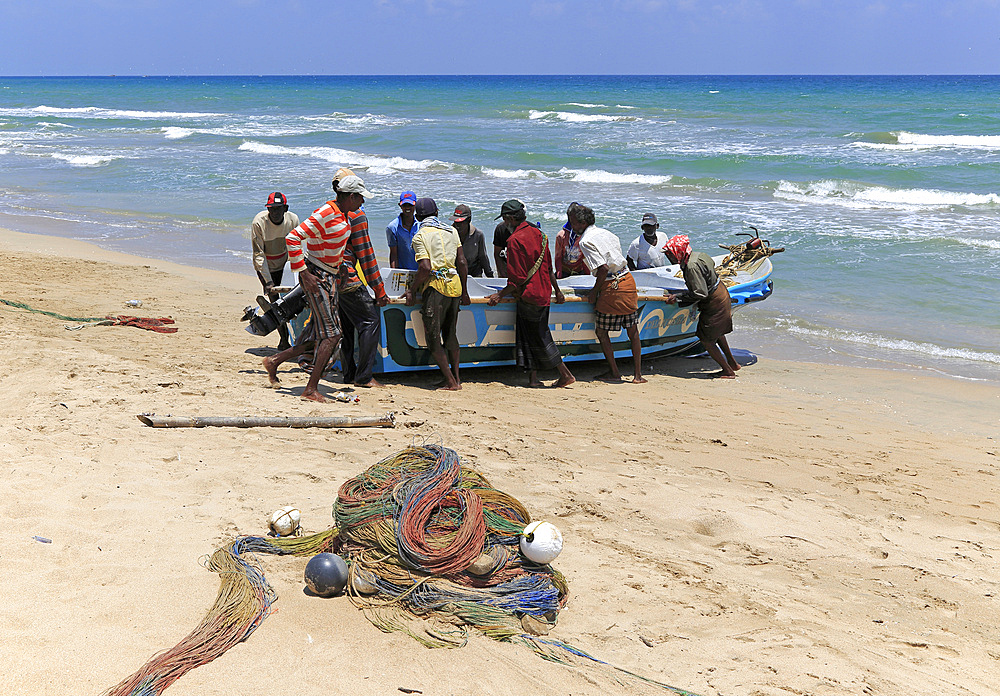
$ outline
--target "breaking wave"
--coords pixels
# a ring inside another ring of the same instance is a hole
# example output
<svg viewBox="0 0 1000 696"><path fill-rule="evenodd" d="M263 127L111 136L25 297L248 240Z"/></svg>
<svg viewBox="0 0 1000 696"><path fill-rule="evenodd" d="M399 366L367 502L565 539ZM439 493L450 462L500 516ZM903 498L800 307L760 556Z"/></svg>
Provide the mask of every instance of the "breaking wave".
<svg viewBox="0 0 1000 696"><path fill-rule="evenodd" d="M57 152L50 154L52 158L64 161L68 163L72 166L81 167L96 167L108 164L118 158L113 156L101 155L71 155Z"/></svg>
<svg viewBox="0 0 1000 696"><path fill-rule="evenodd" d="M864 135L863 140L854 142L854 146L886 150L897 150L960 149L1000 150L1000 135L937 135L913 133L905 131L885 133L873 133Z"/></svg>
<svg viewBox="0 0 1000 696"><path fill-rule="evenodd" d="M794 334L844 342L867 347L874 347L890 351L902 351L937 358L956 359L1000 365L1000 353L959 348L947 348L930 343L891 338L872 333L830 328L817 328L805 326L795 321L779 319L778 323L782 329Z"/></svg>
<svg viewBox="0 0 1000 696"><path fill-rule="evenodd" d="M637 117L621 115L588 114L560 111L544 111L530 110L527 117L531 120L558 121L574 123L599 122L637 121Z"/></svg>
<svg viewBox="0 0 1000 696"><path fill-rule="evenodd" d="M375 174L389 174L400 171L423 171L452 168L456 165L438 160L413 160L401 157L389 157L364 154L339 148L299 146L288 147L268 144L255 141L246 141L239 146L238 150L270 155L309 157L318 159L342 166L365 168Z"/></svg>
<svg viewBox="0 0 1000 696"><path fill-rule="evenodd" d="M816 182L800 183L781 181L774 192L774 198L863 209L929 210L959 206L967 207L1000 205L1000 195L945 191L934 189L900 189L835 180L826 180Z"/></svg>

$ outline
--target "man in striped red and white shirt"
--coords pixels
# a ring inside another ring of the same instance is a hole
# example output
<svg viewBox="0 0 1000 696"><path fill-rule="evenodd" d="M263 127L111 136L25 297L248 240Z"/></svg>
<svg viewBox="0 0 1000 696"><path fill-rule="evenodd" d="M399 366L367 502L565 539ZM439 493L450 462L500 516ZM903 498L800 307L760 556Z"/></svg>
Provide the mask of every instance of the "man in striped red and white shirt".
<svg viewBox="0 0 1000 696"><path fill-rule="evenodd" d="M355 175L345 177L339 182L336 200L329 201L287 235L286 240L291 271L299 273L299 282L303 289L312 315L312 321L295 346L264 359L263 363L272 389L280 386L277 371L278 366L287 360L296 358L310 348L314 348L314 367L301 398L326 403L326 398L318 392L318 382L342 336L338 314L336 281L351 232L351 225L347 216L359 209L370 195L361 179Z"/></svg>

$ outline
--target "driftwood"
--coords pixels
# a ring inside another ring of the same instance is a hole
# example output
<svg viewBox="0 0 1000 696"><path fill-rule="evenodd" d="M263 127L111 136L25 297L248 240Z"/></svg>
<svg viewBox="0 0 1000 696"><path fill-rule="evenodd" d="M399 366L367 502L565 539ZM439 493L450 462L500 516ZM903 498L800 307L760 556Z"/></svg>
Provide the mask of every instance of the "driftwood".
<svg viewBox="0 0 1000 696"><path fill-rule="evenodd" d="M154 414L138 414L138 419L147 426L158 428L207 427L238 427L242 428L259 427L324 428L385 427L395 427L394 412L389 412L379 418L375 416L291 417L202 417L158 416Z"/></svg>

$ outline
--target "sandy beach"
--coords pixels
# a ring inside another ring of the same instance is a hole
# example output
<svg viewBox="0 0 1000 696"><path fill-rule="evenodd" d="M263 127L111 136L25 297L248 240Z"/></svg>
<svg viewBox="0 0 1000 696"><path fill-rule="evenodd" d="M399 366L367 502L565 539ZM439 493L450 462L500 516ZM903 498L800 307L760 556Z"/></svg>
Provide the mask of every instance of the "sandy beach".
<svg viewBox="0 0 1000 696"><path fill-rule="evenodd" d="M647 385L592 382L601 365L574 368L580 381L568 390L528 390L514 371L466 370L461 393L435 393L433 375L386 376L383 389L360 391L360 404L311 404L298 399L307 375L286 363L279 372L285 388L271 391L259 361L277 341L247 334L239 317L260 289L254 276L210 271L126 256L61 238L0 231L0 298L71 316L127 314L175 319L176 335L108 325L66 330L70 322L0 304L0 461L5 484L0 506L10 539L0 557L0 695L100 694L194 629L214 600L219 582L199 561L237 534L264 534L270 512L289 503L301 508L306 531L327 530L339 484L411 443L440 442L526 505L534 517L559 525L567 544L555 565L568 577L571 595L552 635L613 664L704 696L995 694L1000 662L997 475L1000 471L1000 383L770 360L763 354L734 381L706 379L715 366L709 359L662 359L647 365ZM304 558L263 558L267 577L279 595L274 612L246 642L170 686L170 696L272 694L426 694L604 694L664 693L635 681L618 682L608 669L577 669L544 662L526 649L476 636L461 650L429 650L403 634L382 634L345 597L323 600L303 593ZM155 429L142 426L136 415L380 415L395 411L396 429Z"/></svg>

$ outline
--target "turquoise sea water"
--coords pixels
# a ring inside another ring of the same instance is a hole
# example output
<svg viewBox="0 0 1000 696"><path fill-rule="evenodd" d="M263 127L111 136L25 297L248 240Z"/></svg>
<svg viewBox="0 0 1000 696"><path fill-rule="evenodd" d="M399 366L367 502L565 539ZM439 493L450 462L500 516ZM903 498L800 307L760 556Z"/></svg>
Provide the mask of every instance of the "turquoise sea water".
<svg viewBox="0 0 1000 696"><path fill-rule="evenodd" d="M283 191L301 218L327 199L333 170L342 165L355 168L375 195L366 205L380 259L388 258L382 229L396 214L397 193L405 188L436 198L443 212L464 201L489 238L502 200L518 196L553 238L571 200L592 205L600 223L627 243L637 235L642 212L655 211L665 233L687 232L695 248L710 251L750 225L787 252L776 257L775 293L767 302L737 314L733 345L761 355L934 371L965 378L1000 378L1000 105L1000 77L705 77L298 77L0 78L0 227L81 238L118 250L251 274L247 227L271 190Z"/></svg>

